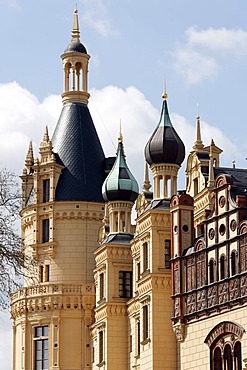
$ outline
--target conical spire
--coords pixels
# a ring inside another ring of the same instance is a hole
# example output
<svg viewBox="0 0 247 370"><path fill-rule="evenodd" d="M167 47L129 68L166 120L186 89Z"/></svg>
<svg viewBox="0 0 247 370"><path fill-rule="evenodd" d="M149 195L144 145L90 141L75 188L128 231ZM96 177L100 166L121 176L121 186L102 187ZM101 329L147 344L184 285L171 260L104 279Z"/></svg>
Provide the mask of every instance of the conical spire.
<svg viewBox="0 0 247 370"><path fill-rule="evenodd" d="M126 161L123 146L123 138L120 130L118 142L117 156L114 164L102 187L102 194L105 201L112 201L116 200L123 201L130 201L134 203L138 195L139 191L137 182L128 167Z"/></svg>
<svg viewBox="0 0 247 370"><path fill-rule="evenodd" d="M74 11L74 19L73 26L71 34L72 38L71 41L75 41L80 42L80 34L79 27L78 14L77 5L76 8Z"/></svg>
<svg viewBox="0 0 247 370"><path fill-rule="evenodd" d="M52 143L49 137L48 128L46 125L44 135L43 134L43 139L40 144L40 152L43 152L48 150L50 153L52 150Z"/></svg>
<svg viewBox="0 0 247 370"><path fill-rule="evenodd" d="M201 139L201 135L200 120L199 109L198 112L196 119L196 139L194 143L193 148L195 151L203 149L204 146L203 143Z"/></svg>
<svg viewBox="0 0 247 370"><path fill-rule="evenodd" d="M26 157L25 161L25 165L28 169L29 168L34 164L34 160L33 149L32 141L30 141L29 146Z"/></svg>
<svg viewBox="0 0 247 370"><path fill-rule="evenodd" d="M43 139L44 142L49 142L50 141L49 136L48 130L48 126L46 125L44 134Z"/></svg>

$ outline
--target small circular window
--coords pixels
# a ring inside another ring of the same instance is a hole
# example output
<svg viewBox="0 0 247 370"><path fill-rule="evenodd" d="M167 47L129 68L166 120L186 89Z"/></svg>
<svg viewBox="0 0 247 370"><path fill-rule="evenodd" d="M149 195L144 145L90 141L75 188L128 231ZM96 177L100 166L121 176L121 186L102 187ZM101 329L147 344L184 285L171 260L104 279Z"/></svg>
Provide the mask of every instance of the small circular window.
<svg viewBox="0 0 247 370"><path fill-rule="evenodd" d="M237 226L236 220L232 220L230 224L230 227L232 231L235 231Z"/></svg>
<svg viewBox="0 0 247 370"><path fill-rule="evenodd" d="M226 229L224 224L221 224L219 228L219 232L222 236L223 234L224 236L225 232Z"/></svg>
<svg viewBox="0 0 247 370"><path fill-rule="evenodd" d="M213 228L212 227L209 231L209 239L212 239L210 240L214 239L215 236L215 232Z"/></svg>
<svg viewBox="0 0 247 370"><path fill-rule="evenodd" d="M188 224L187 226L185 223L185 226L184 224L182 228L184 232L188 232L189 230Z"/></svg>
<svg viewBox="0 0 247 370"><path fill-rule="evenodd" d="M178 226L176 224L174 227L174 232L177 233L178 231Z"/></svg>
<svg viewBox="0 0 247 370"><path fill-rule="evenodd" d="M224 196L221 196L219 199L219 206L222 208L225 206L226 200Z"/></svg>

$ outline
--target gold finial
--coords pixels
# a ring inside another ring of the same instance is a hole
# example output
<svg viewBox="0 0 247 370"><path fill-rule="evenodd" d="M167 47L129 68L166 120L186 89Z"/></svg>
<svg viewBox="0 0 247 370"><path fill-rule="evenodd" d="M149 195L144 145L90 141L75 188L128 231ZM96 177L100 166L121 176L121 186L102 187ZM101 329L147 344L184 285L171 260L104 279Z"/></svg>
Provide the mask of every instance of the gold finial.
<svg viewBox="0 0 247 370"><path fill-rule="evenodd" d="M79 28L78 13L77 4L76 2L76 7L74 11L74 19L73 26L71 34L72 38L72 41L80 41L80 33Z"/></svg>
<svg viewBox="0 0 247 370"><path fill-rule="evenodd" d="M118 140L119 142L123 142L123 138L121 126L121 118L120 120L120 124L119 135Z"/></svg>
<svg viewBox="0 0 247 370"><path fill-rule="evenodd" d="M164 79L164 92L162 96L163 99L166 100L167 100L168 96L166 89L166 79Z"/></svg>
<svg viewBox="0 0 247 370"><path fill-rule="evenodd" d="M194 143L193 148L195 151L200 150L202 150L204 146L202 141L201 138L201 133L200 120L199 109L199 105L197 102L197 108L196 125L196 138Z"/></svg>

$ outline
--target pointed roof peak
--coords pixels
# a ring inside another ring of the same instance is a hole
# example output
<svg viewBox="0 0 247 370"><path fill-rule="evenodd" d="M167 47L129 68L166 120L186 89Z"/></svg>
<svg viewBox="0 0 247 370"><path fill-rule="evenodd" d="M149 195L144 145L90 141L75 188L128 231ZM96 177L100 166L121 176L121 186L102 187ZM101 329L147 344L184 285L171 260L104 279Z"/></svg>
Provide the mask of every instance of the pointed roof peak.
<svg viewBox="0 0 247 370"><path fill-rule="evenodd" d="M71 40L71 41L75 41L80 42L80 33L79 28L78 13L77 4L76 2L76 7L74 11L74 19L73 26L71 34L72 39Z"/></svg>
<svg viewBox="0 0 247 370"><path fill-rule="evenodd" d="M29 145L26 157L25 162L26 167L32 166L34 163L34 159L33 150L32 139L29 143Z"/></svg>
<svg viewBox="0 0 247 370"><path fill-rule="evenodd" d="M50 140L48 131L48 127L46 124L45 129L45 130L43 138L43 142L49 142Z"/></svg>
<svg viewBox="0 0 247 370"><path fill-rule="evenodd" d="M199 104L197 104L197 108L196 125L196 138L193 147L194 150L200 150L204 148L204 145L201 139L201 132L200 121L199 108Z"/></svg>
<svg viewBox="0 0 247 370"><path fill-rule="evenodd" d="M167 100L167 95L165 91L164 97L160 119L158 124L155 130L150 138L147 143L144 150L145 158L149 165L163 163L172 163L177 164L180 166L184 159L185 155L185 149L184 145L182 141L176 132L172 124L169 114Z"/></svg>

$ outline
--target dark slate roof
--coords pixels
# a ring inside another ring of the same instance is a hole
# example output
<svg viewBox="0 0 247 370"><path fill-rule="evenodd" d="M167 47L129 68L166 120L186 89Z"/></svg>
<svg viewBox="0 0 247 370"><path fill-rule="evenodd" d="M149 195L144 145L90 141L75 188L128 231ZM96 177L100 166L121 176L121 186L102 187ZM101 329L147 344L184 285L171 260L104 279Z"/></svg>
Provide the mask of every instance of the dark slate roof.
<svg viewBox="0 0 247 370"><path fill-rule="evenodd" d="M154 200L149 204L145 210L145 211L153 209L163 210L165 209L169 209L170 207L170 199L160 199L156 200L156 199Z"/></svg>
<svg viewBox="0 0 247 370"><path fill-rule="evenodd" d="M163 163L169 163L181 165L184 159L185 155L185 149L184 145L182 141L176 132L171 122L168 110L166 98L163 103L161 115L159 123L145 147L145 158L149 165Z"/></svg>
<svg viewBox="0 0 247 370"><path fill-rule="evenodd" d="M80 53L87 54L87 51L84 45L79 41L71 41L71 42L66 48L64 52L64 53L68 53L75 52Z"/></svg>
<svg viewBox="0 0 247 370"><path fill-rule="evenodd" d="M209 153L206 151L196 151L197 157L201 160L208 160L208 161L210 160Z"/></svg>
<svg viewBox="0 0 247 370"><path fill-rule="evenodd" d="M238 195L242 195L247 196L247 169L228 168L220 167L214 167L214 175L215 177L221 174L225 174L230 176L232 181L232 187L231 192L233 199L236 199L237 194Z"/></svg>
<svg viewBox="0 0 247 370"><path fill-rule="evenodd" d="M118 233L116 234L110 234L105 238L101 244L101 245L106 244L111 244L109 243L116 244L128 244L128 246L133 238L133 236L132 234L122 233Z"/></svg>
<svg viewBox="0 0 247 370"><path fill-rule="evenodd" d="M113 201L117 200L122 201L128 201L135 202L139 192L138 184L128 167L126 161L124 153L122 139L120 138L118 143L117 156L114 164L102 187L102 193L104 201Z"/></svg>
<svg viewBox="0 0 247 370"><path fill-rule="evenodd" d="M65 167L62 171L56 190L55 197L56 201L80 201L103 202L101 190L105 177L104 167L105 157L95 128L89 111L87 105L80 103L67 103L63 106L62 111L53 135L52 141L56 157Z"/></svg>

